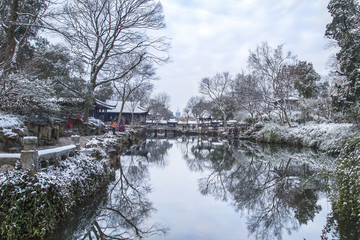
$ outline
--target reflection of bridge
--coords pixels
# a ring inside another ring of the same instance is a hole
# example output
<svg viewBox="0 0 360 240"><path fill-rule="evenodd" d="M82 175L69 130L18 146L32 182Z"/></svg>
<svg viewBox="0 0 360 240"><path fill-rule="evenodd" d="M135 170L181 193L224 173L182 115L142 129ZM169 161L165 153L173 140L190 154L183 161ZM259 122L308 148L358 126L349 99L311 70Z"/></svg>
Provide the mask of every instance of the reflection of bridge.
<svg viewBox="0 0 360 240"><path fill-rule="evenodd" d="M147 134L151 134L155 137L175 137L185 135L200 135L204 134L213 136L217 136L219 131L218 130L200 129L183 129L179 127L158 126L157 126L148 126L146 129Z"/></svg>
<svg viewBox="0 0 360 240"><path fill-rule="evenodd" d="M168 136L174 137L183 135L183 131L179 128L175 127L157 127L153 126L155 127L148 127L146 128L147 134L153 134L154 137L161 137L159 136L170 137Z"/></svg>

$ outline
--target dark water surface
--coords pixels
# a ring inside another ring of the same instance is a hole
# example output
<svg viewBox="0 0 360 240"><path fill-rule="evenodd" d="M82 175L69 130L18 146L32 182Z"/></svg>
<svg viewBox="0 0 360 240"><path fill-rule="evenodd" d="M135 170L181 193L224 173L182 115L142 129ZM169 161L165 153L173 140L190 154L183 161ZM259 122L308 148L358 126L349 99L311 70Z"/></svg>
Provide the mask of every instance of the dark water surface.
<svg viewBox="0 0 360 240"><path fill-rule="evenodd" d="M251 142L218 142L214 139L185 138L174 140L147 140L136 153L143 154L144 150L148 151L147 157L136 155L121 156L121 164L117 170L116 179L109 187L84 206L79 208L74 215L66 220L51 239L91 239L133 239L204 239L319 239L326 222L326 217L331 208L326 195L324 182L320 179L320 171L328 166L324 164L335 161L330 156L307 149L300 149L259 145Z"/></svg>

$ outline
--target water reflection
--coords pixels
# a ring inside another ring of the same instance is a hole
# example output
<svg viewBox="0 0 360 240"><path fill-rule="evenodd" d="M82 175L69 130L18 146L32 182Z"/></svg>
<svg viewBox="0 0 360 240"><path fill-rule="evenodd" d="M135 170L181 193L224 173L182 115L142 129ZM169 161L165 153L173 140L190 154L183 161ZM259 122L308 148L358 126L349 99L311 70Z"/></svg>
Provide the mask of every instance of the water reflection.
<svg viewBox="0 0 360 240"><path fill-rule="evenodd" d="M328 156L322 157L309 150L305 152L296 149L284 148L278 149L257 145L250 142L237 142L233 145L228 143L218 144L201 139L191 147L191 154L184 150L184 156L191 171L207 171L206 176L199 179L199 188L202 194L212 196L223 201L230 201L238 213L246 212L248 229L250 234L257 239L281 239L284 231L288 233L298 230L301 225L313 220L316 214L320 212L321 206L317 203L319 199L319 192L323 191L324 187L319 176L320 167Z"/></svg>
<svg viewBox="0 0 360 240"><path fill-rule="evenodd" d="M166 234L167 228L159 224L148 224L147 221L155 210L147 195L150 191L150 186L148 172L149 162L158 163L159 166L163 165L163 159L162 155L166 153L166 150L160 152L161 144L151 150L153 144L149 143L149 148L152 154L148 157L132 155L128 156L122 156L116 171L116 177L115 182L111 183L107 191L104 191L97 196L85 206L78 208L74 215L70 217L63 222L61 227L48 239L138 239L147 238L153 235ZM82 225L81 222L87 222Z"/></svg>
<svg viewBox="0 0 360 240"><path fill-rule="evenodd" d="M169 142L170 141L164 140L157 140L151 139L146 142L146 149L148 150L148 154L147 157L148 161L160 167L165 167L166 165L166 159L167 151L174 145Z"/></svg>
<svg viewBox="0 0 360 240"><path fill-rule="evenodd" d="M176 161L186 163L186 172L179 168L174 170L180 175L180 181L176 184L188 183L189 173L196 173L198 191L204 196L208 196L222 202L229 202L239 216L246 217L246 223L248 232L252 239L282 239L284 235L296 231L302 226L313 220L322 208L318 203L320 193L324 191L324 186L318 174L323 164L329 157L310 150L302 150L260 145L249 142L224 142L214 139L198 137L194 138L184 138L170 141L166 140L150 139L136 149L144 153L145 149L147 154L121 156L121 160L117 170L115 181L102 193L86 206L79 208L78 212L64 222L65 226L58 231L52 239L147 239L154 235L162 235L177 230L167 228L168 221L161 224L154 223L153 215L156 208L161 208L157 202L149 201L149 195L152 185L149 174L150 169L161 169L163 175L167 171L174 171L170 165ZM166 190L166 206L174 203L178 199ZM180 153L180 159L175 155L168 156L174 149ZM169 178L159 176L160 181L166 184ZM195 196L185 196L187 201L194 202ZM182 236L170 236L169 239L183 239ZM181 191L173 186L168 186L175 191ZM172 221L176 216L166 216ZM196 212L198 216L205 212ZM165 211L165 215L172 211ZM191 239L200 239L195 236Z"/></svg>
<svg viewBox="0 0 360 240"><path fill-rule="evenodd" d="M154 234L164 233L166 229L158 225L154 225L147 227L144 223L151 215L154 210L152 203L148 200L147 195L150 191L150 186L148 176L148 163L144 161L144 157L138 156L130 156L121 158L119 169L118 169L115 183L111 186L108 203L95 222L96 230L98 230L98 235L94 231L87 233L96 236L101 236L99 233L112 239L135 239L144 238Z"/></svg>

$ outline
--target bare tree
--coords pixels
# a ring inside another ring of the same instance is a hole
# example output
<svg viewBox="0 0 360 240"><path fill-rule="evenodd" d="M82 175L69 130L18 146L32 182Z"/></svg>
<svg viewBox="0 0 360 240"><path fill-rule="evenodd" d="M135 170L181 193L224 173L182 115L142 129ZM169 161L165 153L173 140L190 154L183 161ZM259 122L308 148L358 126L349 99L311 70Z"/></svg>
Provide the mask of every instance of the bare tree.
<svg viewBox="0 0 360 240"><path fill-rule="evenodd" d="M186 123L186 127L189 127L189 121L191 114L190 116L190 112L191 112L189 108L184 108L183 111L182 115L185 119Z"/></svg>
<svg viewBox="0 0 360 240"><path fill-rule="evenodd" d="M151 112L153 120L159 120L162 118L168 118L169 114L169 110L170 106L169 105L170 101L170 97L165 93L159 93L156 95L151 99L150 98L149 107L149 112Z"/></svg>
<svg viewBox="0 0 360 240"><path fill-rule="evenodd" d="M131 106L134 108L139 101L143 99L144 94L145 94L152 90L153 86L149 81L154 80L155 72L152 65L148 64L143 64L130 72L125 76L123 78L113 82L113 85L116 90L117 95L122 103L120 111L118 118L118 125L121 120L122 114L125 104L130 98L134 101L135 105ZM143 93L140 92L143 91Z"/></svg>
<svg viewBox="0 0 360 240"><path fill-rule="evenodd" d="M210 102L206 101L206 99L202 96L195 96L190 98L187 104L187 108L191 111L192 115L196 118L198 118L203 111L209 109L210 107Z"/></svg>
<svg viewBox="0 0 360 240"><path fill-rule="evenodd" d="M190 109L189 110L192 115L192 116L196 118L197 124L199 127L199 122L200 114L206 110L210 109L211 107L211 103L204 98L204 96L193 96L195 97L191 97L188 102L187 105L186 109Z"/></svg>
<svg viewBox="0 0 360 240"><path fill-rule="evenodd" d="M249 74L247 75L243 73L236 75L234 80L232 90L233 88L233 94L234 100L239 109L245 109L250 115L253 121L256 113L259 112L262 102L262 92L259 85L258 80L255 75Z"/></svg>
<svg viewBox="0 0 360 240"><path fill-rule="evenodd" d="M224 127L227 127L227 107L229 103L230 89L232 79L231 75L227 72L217 73L214 77L210 78L203 78L200 84L199 89L200 93L211 99L213 103L213 107L217 110L220 111L223 117Z"/></svg>
<svg viewBox="0 0 360 240"><path fill-rule="evenodd" d="M51 26L63 35L68 42L72 47L73 52L80 57L88 67L89 84L85 107L84 118L85 122L88 116L89 110L93 101L93 94L96 88L101 85L106 83L123 79L131 72L144 62L154 62L159 63L169 60L166 54L168 47L167 40L154 34L148 34L148 30L159 30L165 27L162 5L158 2L153 0L78 0L74 1L69 1L62 10L62 14L55 19L56 25Z"/></svg>
<svg viewBox="0 0 360 240"><path fill-rule="evenodd" d="M290 121L287 113L286 104L294 88L290 83L293 79L294 72L290 69L296 64L296 57L291 54L291 52L284 54L283 49L283 45L279 45L276 49L270 47L267 42L263 42L261 46L258 46L255 52L250 51L248 62L249 66L261 81L259 81L261 88L264 103L278 109L282 112L287 123L291 127Z"/></svg>
<svg viewBox="0 0 360 240"><path fill-rule="evenodd" d="M132 116L131 121L133 121L134 117L134 113L136 108L138 108L146 110L149 102L150 96L153 90L153 86L154 87L152 83L144 83L132 93L129 97L129 104L131 107L132 112Z"/></svg>

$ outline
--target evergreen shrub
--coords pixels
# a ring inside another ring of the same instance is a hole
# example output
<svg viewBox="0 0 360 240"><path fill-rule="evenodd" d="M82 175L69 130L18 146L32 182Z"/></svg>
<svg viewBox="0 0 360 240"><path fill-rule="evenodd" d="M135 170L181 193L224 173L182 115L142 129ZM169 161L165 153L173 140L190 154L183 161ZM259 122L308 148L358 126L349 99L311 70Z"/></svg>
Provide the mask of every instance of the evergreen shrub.
<svg viewBox="0 0 360 240"><path fill-rule="evenodd" d="M347 142L346 143L337 159L336 169L334 173L336 189L332 195L332 211L328 219L328 223L324 231L323 239L327 239L326 234L331 232L341 239L357 239L360 234L360 138L356 138Z"/></svg>
<svg viewBox="0 0 360 240"><path fill-rule="evenodd" d="M100 161L85 155L79 155L60 162L60 167L50 167L45 171L34 174L28 171L23 171L17 170L0 174L0 239L42 239L56 227L57 222L70 212L72 207L78 203L83 201L109 182L110 177L113 173L104 161Z"/></svg>

